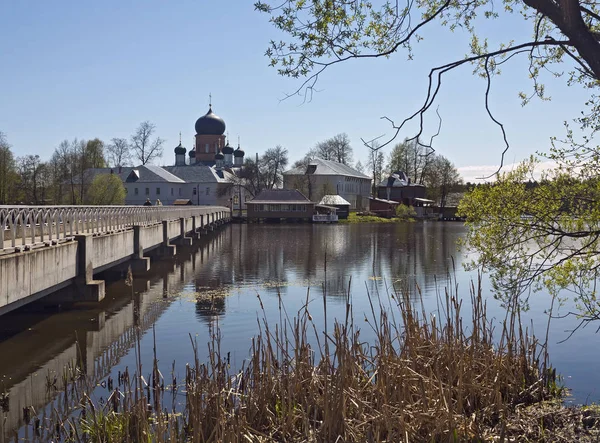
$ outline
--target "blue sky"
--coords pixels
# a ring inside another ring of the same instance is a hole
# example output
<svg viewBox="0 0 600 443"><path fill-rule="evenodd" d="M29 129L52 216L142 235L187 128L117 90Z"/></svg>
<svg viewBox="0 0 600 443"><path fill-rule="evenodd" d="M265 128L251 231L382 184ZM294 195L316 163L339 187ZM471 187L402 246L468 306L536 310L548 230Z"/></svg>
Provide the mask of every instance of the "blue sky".
<svg viewBox="0 0 600 443"><path fill-rule="evenodd" d="M298 98L280 100L299 86L298 80L279 77L264 55L269 41L280 37L264 15L254 11L252 0L140 1L79 2L75 1L27 2L0 0L0 131L4 132L17 155L36 154L47 160L56 146L65 139L98 137L107 142L114 137L128 138L140 121L149 120L157 125L157 134L166 140L164 155L159 164L172 164L180 130L186 147L192 148L195 120L208 110L208 94L212 93L214 111L226 121L230 138L241 137L242 146L250 156L279 144L288 149L291 161L297 160L317 142L341 132L349 134L357 159L366 162L367 152L360 140L393 133L388 122L380 119L384 114L399 122L420 107L426 93L426 76L431 67L462 57L468 48L468 36L435 25L422 33L424 40L415 45L415 60L408 62L403 52L386 59L352 61L331 68L319 79L318 90L309 104ZM562 122L578 115L587 93L546 76L551 103L536 101L522 109L517 93L530 87L524 59L506 65L501 76L495 79L491 97L493 112L505 124L511 146L506 162L520 161L538 150L548 150L550 135L563 136ZM436 150L454 162L468 180L498 163L503 146L500 132L485 114L483 103L484 82L472 76L469 65L447 75L438 102L443 121L442 133L435 141ZM521 40L530 36L531 27L517 16L482 23L482 32L493 41ZM426 121L426 136L430 136L438 126L433 112ZM414 125L401 133L401 138L414 134Z"/></svg>

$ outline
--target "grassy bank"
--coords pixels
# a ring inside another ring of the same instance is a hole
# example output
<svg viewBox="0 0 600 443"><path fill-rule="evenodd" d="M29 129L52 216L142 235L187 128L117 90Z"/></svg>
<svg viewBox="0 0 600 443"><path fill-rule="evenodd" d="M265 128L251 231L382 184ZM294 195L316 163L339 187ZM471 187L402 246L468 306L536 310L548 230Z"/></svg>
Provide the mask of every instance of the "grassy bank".
<svg viewBox="0 0 600 443"><path fill-rule="evenodd" d="M405 219L395 218L391 218L379 217L375 215L357 215L357 213L351 212L348 218L339 220L339 223L351 224L364 223L395 223L408 221Z"/></svg>
<svg viewBox="0 0 600 443"><path fill-rule="evenodd" d="M596 435L596 412L583 416L583 411L566 409L556 402L562 391L557 385L555 375L539 357L545 355L543 347L521 327L518 312L509 314L503 323L493 328L486 316L485 304L480 291L470 295L473 308L464 318L461 311L462 302L446 292L436 316L427 316L408 295L394 294L387 300L372 298L373 311L355 322L349 295L346 301L346 315L330 330L313 322L307 296L305 308L291 316L280 306L280 320L276 325L261 319L247 359L241 369L231 368L227 351L221 349L219 331L215 332L209 347L210 361L199 361L198 351L192 342L192 357L183 381L165 380L158 369L156 357L150 376L142 377L141 370L121 375L111 397L101 404L91 401L89 392L79 392L80 403L69 419L60 421L52 431L71 441L118 442L156 441L161 442L419 442L504 441L571 441L575 431L578 437ZM172 394L185 400L180 409L169 402ZM361 336L364 329L371 330L375 338L367 343Z"/></svg>

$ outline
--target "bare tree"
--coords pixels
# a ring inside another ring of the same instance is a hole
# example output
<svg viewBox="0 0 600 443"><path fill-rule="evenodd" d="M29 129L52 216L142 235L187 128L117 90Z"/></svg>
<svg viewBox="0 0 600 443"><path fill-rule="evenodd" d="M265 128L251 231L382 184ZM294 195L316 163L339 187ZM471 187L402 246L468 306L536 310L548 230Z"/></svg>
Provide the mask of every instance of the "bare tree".
<svg viewBox="0 0 600 443"><path fill-rule="evenodd" d="M16 173L14 157L11 151L10 146L4 133L0 131L0 204L7 204L14 194L15 186L18 177Z"/></svg>
<svg viewBox="0 0 600 443"><path fill-rule="evenodd" d="M152 139L152 137L155 131L155 125L148 121L144 121L139 126L131 137L131 147L134 157L141 162L142 165L150 163L156 158L162 156L163 150L162 146L165 141L159 137Z"/></svg>
<svg viewBox="0 0 600 443"><path fill-rule="evenodd" d="M259 161L259 169L261 177L261 180L264 184L266 189L271 189L275 187L279 187L283 183L282 173L288 163L288 151L278 144L275 148L268 149Z"/></svg>
<svg viewBox="0 0 600 443"><path fill-rule="evenodd" d="M403 142L395 145L391 152L388 166L389 172L403 171L416 183L423 184L426 174L431 166L433 155L432 149L422 143L417 139L405 139Z"/></svg>
<svg viewBox="0 0 600 443"><path fill-rule="evenodd" d="M381 145L375 141L370 144L369 160L368 165L372 172L373 176L373 182L372 195L377 198L377 188L382 179L384 171L385 161L385 157L381 149Z"/></svg>
<svg viewBox="0 0 600 443"><path fill-rule="evenodd" d="M22 195L26 203L31 204L40 204L43 200L45 192L45 184L43 181L43 170L45 166L40 160L39 155L28 155L17 158L17 166L20 180Z"/></svg>
<svg viewBox="0 0 600 443"><path fill-rule="evenodd" d="M453 164L445 157L441 155L432 155L430 158L430 166L424 174L424 183L427 187L427 195L443 208L446 206L446 202L449 192L457 185L462 183L462 178Z"/></svg>
<svg viewBox="0 0 600 443"><path fill-rule="evenodd" d="M110 166L115 167L123 166L128 165L131 159L130 145L126 139L122 138L112 138L111 143L107 147L107 152L108 162Z"/></svg>
<svg viewBox="0 0 600 443"><path fill-rule="evenodd" d="M348 135L344 132L317 144L314 150L312 150L308 153L313 157L317 157L326 160L330 160L349 165L351 164L353 151L350 145L350 141Z"/></svg>

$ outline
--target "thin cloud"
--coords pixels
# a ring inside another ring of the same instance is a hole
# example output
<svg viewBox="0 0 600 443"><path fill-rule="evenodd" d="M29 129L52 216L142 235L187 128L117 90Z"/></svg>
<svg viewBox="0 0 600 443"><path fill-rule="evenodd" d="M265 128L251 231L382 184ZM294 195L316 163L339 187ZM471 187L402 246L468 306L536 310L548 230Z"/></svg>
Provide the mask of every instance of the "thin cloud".
<svg viewBox="0 0 600 443"><path fill-rule="evenodd" d="M494 174L498 171L499 165L474 165L470 166L456 167L464 182L481 183L495 181L495 177L493 176L484 180L483 177L488 177ZM555 161L546 161L537 164L534 173L534 178L539 179L543 171L554 169L558 166ZM508 172L515 169L520 163L512 163L510 164L505 164L500 172Z"/></svg>

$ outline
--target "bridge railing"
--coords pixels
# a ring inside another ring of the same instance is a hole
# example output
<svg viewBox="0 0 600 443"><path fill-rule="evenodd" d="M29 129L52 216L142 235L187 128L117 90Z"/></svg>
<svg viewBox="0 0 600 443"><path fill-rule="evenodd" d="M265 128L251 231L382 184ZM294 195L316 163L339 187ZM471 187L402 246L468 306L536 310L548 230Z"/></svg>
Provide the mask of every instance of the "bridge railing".
<svg viewBox="0 0 600 443"><path fill-rule="evenodd" d="M158 206L149 207L141 206L0 206L0 254L45 245L71 240L77 234L89 233L96 234L112 232L131 228L135 225L145 226L160 223L165 220L172 220L208 214L217 211L230 211L224 207L210 207L190 206L186 207Z"/></svg>

